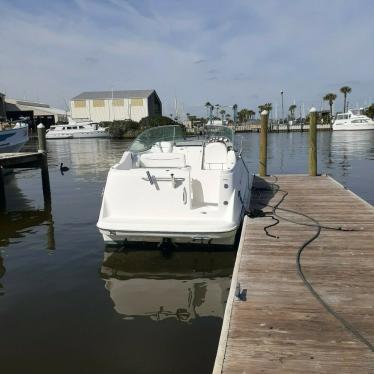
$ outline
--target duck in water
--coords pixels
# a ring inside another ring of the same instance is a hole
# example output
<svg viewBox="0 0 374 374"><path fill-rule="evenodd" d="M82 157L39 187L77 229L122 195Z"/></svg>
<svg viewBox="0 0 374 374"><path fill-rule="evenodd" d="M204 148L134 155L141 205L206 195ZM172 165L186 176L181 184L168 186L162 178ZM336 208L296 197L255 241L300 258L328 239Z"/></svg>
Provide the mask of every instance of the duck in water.
<svg viewBox="0 0 374 374"><path fill-rule="evenodd" d="M64 174L64 172L69 170L69 167L63 166L63 163L61 163L60 166L60 171L63 176Z"/></svg>

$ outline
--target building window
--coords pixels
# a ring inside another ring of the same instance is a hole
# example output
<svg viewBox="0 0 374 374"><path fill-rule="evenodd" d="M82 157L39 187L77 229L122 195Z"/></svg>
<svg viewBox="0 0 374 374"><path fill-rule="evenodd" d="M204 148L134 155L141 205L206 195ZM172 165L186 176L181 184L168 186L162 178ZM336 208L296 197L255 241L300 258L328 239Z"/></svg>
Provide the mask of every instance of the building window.
<svg viewBox="0 0 374 374"><path fill-rule="evenodd" d="M104 107L105 105L105 101L103 100L93 100L93 107Z"/></svg>
<svg viewBox="0 0 374 374"><path fill-rule="evenodd" d="M124 105L124 99L113 99L112 101L112 105L114 106L123 107Z"/></svg>
<svg viewBox="0 0 374 374"><path fill-rule="evenodd" d="M74 103L74 107L77 108L85 108L86 106L86 101L84 100L75 100Z"/></svg>
<svg viewBox="0 0 374 374"><path fill-rule="evenodd" d="M143 106L143 99L141 98L131 98L131 106Z"/></svg>

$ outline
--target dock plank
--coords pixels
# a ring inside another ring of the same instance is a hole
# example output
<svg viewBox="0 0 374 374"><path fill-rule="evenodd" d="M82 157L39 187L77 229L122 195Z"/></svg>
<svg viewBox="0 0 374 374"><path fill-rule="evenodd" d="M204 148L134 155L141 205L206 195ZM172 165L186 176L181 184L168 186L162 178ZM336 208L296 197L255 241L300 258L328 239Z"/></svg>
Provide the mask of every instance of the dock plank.
<svg viewBox="0 0 374 374"><path fill-rule="evenodd" d="M0 166L7 168L19 168L32 166L36 164L40 163L43 156L43 152L19 152L15 153L0 153Z"/></svg>
<svg viewBox="0 0 374 374"><path fill-rule="evenodd" d="M303 226L281 219L278 225L268 229L269 233L280 238L273 238L266 235L264 227L275 222L269 216L245 219L226 310L214 369L213 373L374 373L374 354L321 305L305 286L296 269L296 254L303 242L313 236L317 229L311 226ZM352 228L358 231L335 231L323 229L319 237L302 251L301 265L307 279L327 303L374 345L374 208L328 176L315 177L290 175L263 178L255 177L250 209L261 209L265 212L271 212L269 205L276 205L287 191L287 194L279 208L292 210L314 217L320 224L337 227ZM312 223L308 218L287 211L277 210L278 215L297 222ZM246 300L240 300L234 296L238 285L247 291Z"/></svg>

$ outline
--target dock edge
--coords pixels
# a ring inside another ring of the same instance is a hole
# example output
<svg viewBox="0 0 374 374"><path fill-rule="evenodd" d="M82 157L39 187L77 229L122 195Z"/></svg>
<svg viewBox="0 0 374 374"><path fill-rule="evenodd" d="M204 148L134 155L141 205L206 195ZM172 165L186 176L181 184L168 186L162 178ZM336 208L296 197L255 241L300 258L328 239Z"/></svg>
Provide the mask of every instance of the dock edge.
<svg viewBox="0 0 374 374"><path fill-rule="evenodd" d="M233 304L238 281L238 276L242 253L242 250L246 233L247 227L248 216L245 216L243 222L239 245L234 266L230 288L229 294L227 299L223 321L218 345L217 352L213 369L212 374L221 374L222 372L225 355L229 329Z"/></svg>

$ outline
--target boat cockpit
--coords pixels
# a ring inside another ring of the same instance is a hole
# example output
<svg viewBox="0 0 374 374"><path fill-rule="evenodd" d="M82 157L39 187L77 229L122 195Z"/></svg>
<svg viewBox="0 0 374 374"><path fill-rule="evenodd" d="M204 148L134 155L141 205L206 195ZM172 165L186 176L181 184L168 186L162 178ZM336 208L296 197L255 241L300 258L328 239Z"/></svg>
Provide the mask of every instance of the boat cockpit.
<svg viewBox="0 0 374 374"><path fill-rule="evenodd" d="M191 140L187 141L184 130L180 125L174 126L164 126L147 130L137 137L131 146L129 152L131 156L125 153L120 163L115 166L120 169L137 168L184 168L190 166L202 170L228 170L232 169L236 161L236 156L233 147L233 133L231 129L220 126L207 126L201 139Z"/></svg>

